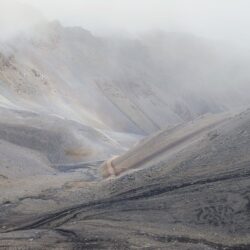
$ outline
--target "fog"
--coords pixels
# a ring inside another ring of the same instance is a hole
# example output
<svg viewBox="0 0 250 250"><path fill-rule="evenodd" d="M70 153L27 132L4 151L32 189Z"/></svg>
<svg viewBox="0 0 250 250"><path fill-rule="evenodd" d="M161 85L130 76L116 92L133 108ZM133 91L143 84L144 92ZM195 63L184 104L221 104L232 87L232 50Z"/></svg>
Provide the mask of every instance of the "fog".
<svg viewBox="0 0 250 250"><path fill-rule="evenodd" d="M44 19L42 13L37 9L33 7L29 4L22 4L16 1L12 1L0 0L0 39L7 39L17 35L22 32L28 30L34 26L35 24L40 22Z"/></svg>
<svg viewBox="0 0 250 250"><path fill-rule="evenodd" d="M64 25L79 25L97 34L103 35L117 33L134 35L143 32L155 29L159 29L168 31L189 32L201 36L233 42L245 46L250 42L249 26L250 22L249 10L250 4L249 0L52 0L22 0L22 2L28 3L34 6L38 9L49 19L59 19Z"/></svg>
<svg viewBox="0 0 250 250"><path fill-rule="evenodd" d="M250 18L249 14L250 2L247 0L160 0L61 0L10 0L0 0L0 21L1 37L12 34L30 26L37 22L44 17L49 20L58 20L66 26L80 26L98 35L105 36L109 35L128 36L136 36L139 34L154 30L161 30L173 32L185 32L212 39L221 40L245 47L250 43L250 34L249 30Z"/></svg>
<svg viewBox="0 0 250 250"><path fill-rule="evenodd" d="M14 1L0 0L0 38L8 41L0 44L0 54L8 47L8 59L2 57L2 68L9 68L15 59L18 63L9 71L2 73L2 82L11 81L3 89L17 92L9 94L14 103L19 97L19 93L24 93L26 98L34 105L38 105L62 116L77 117L83 115L84 124L93 125L92 120L115 129L136 132L141 130L148 133L162 127L191 119L208 112L218 112L237 107L250 105L249 95L250 87L250 55L249 50L250 38L248 27L250 20L247 12L250 5L247 1L219 0L177 0L173 1L161 0L112 0L73 0L69 1L63 0L22 0ZM106 117L106 113L112 114L110 119ZM39 99L34 95L28 93L38 93ZM60 22L45 22L57 19ZM27 67L24 75L22 67ZM74 28L65 26L81 26Z"/></svg>

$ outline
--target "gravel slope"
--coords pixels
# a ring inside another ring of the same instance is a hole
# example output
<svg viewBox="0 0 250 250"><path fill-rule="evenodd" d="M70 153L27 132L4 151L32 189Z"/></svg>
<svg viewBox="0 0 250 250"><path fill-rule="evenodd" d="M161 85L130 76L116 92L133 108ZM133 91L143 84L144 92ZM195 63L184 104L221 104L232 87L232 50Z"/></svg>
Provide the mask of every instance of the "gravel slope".
<svg viewBox="0 0 250 250"><path fill-rule="evenodd" d="M222 123L207 129L204 133L198 134L195 140L191 140L180 150L174 151L166 155L157 155L146 165L141 166L139 170L125 173L119 177L96 182L74 181L58 189L53 189L39 197L31 197L26 202L26 207L30 212L25 214L25 206L22 204L22 211L17 216L18 204L7 203L0 208L8 207L8 220L2 221L1 246L20 246L40 249L52 247L72 249L78 248L91 249L195 249L249 249L250 245L249 231L250 227L249 207L250 193L249 181L250 173L249 169L250 129L250 110L229 117ZM56 209L51 208L50 213L40 210L40 214L32 212L37 205L34 201L40 199L47 204L60 200L61 204ZM193 122L192 128L199 127L202 119ZM27 204L33 200L32 206ZM182 133L181 127L177 129ZM154 136L148 140L154 140Z"/></svg>

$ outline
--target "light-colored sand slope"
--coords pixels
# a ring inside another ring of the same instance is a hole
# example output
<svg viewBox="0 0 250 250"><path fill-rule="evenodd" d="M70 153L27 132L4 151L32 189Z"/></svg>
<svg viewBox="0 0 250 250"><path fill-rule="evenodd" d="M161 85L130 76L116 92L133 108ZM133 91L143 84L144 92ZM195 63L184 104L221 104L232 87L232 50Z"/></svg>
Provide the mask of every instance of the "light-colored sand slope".
<svg viewBox="0 0 250 250"><path fill-rule="evenodd" d="M39 196L28 197L23 201L1 204L1 210L9 220L2 219L2 232L0 236L0 245L4 246L42 249L52 247L72 249L76 248L93 249L199 249L236 249L247 250L250 246L249 230L250 226L249 209L250 192L249 181L250 176L249 167L250 159L249 155L250 145L250 110L225 119L225 114L220 118L205 117L192 123L164 132L146 140L136 147L137 151L153 141L153 151L166 145L165 139L175 140L191 133L193 139L189 138L189 143L184 143L181 150L173 150L169 153L155 154L147 164L142 163L140 170L128 172L116 178L108 179L98 183L72 182L58 189L51 189ZM42 211L40 215L36 210L39 205ZM49 214L44 208L47 204L50 209ZM60 205L53 205L57 200L61 200ZM151 153L150 148L146 148L145 152Z"/></svg>
<svg viewBox="0 0 250 250"><path fill-rule="evenodd" d="M230 114L225 114L213 115L209 114L196 120L178 126L171 129L158 132L158 133L147 138L123 155L114 158L109 160L103 164L102 169L102 173L104 178L113 176L117 176L127 171L132 170L139 167L152 164L152 161L155 161L155 158L166 157L174 152L180 151L188 145L194 142L198 138L205 134L212 129L221 124L225 122L230 118Z"/></svg>

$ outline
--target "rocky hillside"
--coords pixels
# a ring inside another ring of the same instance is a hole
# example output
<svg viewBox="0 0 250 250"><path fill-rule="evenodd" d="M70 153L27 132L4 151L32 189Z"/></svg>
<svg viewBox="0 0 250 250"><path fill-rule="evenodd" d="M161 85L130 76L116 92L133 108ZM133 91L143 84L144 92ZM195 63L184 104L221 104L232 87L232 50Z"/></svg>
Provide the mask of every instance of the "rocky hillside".
<svg viewBox="0 0 250 250"><path fill-rule="evenodd" d="M247 56L225 48L220 44L186 34L164 33L158 33L142 36L137 39L130 39L100 38L81 28L75 27L70 28L61 26L58 22L47 23L42 21L30 31L22 34L0 43L0 102L2 106L58 115L77 121L89 126L103 129L142 134L148 134L157 130L183 122L209 112L213 113L248 104L249 99L246 93L249 89L248 84L250 77L248 66L249 60Z"/></svg>
<svg viewBox="0 0 250 250"><path fill-rule="evenodd" d="M123 172L121 176L97 182L75 181L71 181L59 188L50 188L39 194L27 196L14 201L6 201L1 206L2 216L0 221L2 225L0 236L0 246L13 248L17 247L39 249L54 247L72 249L80 248L91 249L200 249L208 250L217 249L235 250L234 249L246 250L250 248L249 230L250 226L249 211L249 186L250 112L248 110L237 115L229 114L203 117L192 122L172 129L163 131L148 139L121 157L119 161L113 161L118 168L122 165L128 167L132 160L133 171ZM134 154L138 154L137 163L133 159Z"/></svg>
<svg viewBox="0 0 250 250"><path fill-rule="evenodd" d="M249 233L250 224L249 215L249 184L250 110L234 115L243 107L249 105L250 57L246 51L234 49L219 42L207 40L186 34L156 32L135 38L116 38L98 37L79 27L64 27L56 21L49 23L40 18L35 25L24 31L4 39L0 36L0 231L0 248L7 249L141 249L222 249L229 250L250 248Z"/></svg>

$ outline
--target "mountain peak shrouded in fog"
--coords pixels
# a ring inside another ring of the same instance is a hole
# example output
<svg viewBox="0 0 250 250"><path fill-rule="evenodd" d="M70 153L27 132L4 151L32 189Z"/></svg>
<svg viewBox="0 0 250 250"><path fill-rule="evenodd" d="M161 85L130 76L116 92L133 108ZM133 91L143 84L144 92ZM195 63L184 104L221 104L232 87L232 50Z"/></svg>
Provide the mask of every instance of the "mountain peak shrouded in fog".
<svg viewBox="0 0 250 250"><path fill-rule="evenodd" d="M1 43L1 48L3 66L0 78L2 82L3 96L13 103L25 108L55 113L82 122L87 125L102 128L108 128L121 132L148 134L166 126L171 126L210 112L214 113L244 106L249 104L248 92L250 76L248 66L249 56L236 50L231 50L231 46L224 46L223 43L186 33L159 31L152 31L137 38L115 37L98 37L81 27L65 27L58 21L46 21L39 18L39 22L32 23L32 27L24 32L18 33L7 41ZM105 113L112 113L112 118L108 117ZM9 55L4 57L7 50Z"/></svg>
<svg viewBox="0 0 250 250"><path fill-rule="evenodd" d="M58 19L65 25L70 26L81 26L99 35L118 34L135 36L138 34L152 30L159 29L170 32L185 32L192 33L196 35L214 39L223 40L248 47L250 37L247 31L250 21L248 10L250 6L249 0L219 0L173 0L104 0L74 0L70 1L66 0L53 0L53 4L48 0L19 0L25 3L31 4L41 11L49 20Z"/></svg>
<svg viewBox="0 0 250 250"><path fill-rule="evenodd" d="M249 250L250 166L250 100L250 60L248 23L249 1L239 0L29 0L0 0L0 249L122 249L169 249L173 250L204 249Z"/></svg>
<svg viewBox="0 0 250 250"><path fill-rule="evenodd" d="M215 0L189 0L185 1L181 0L172 1L158 0L129 0L125 1L121 0L116 1L112 0L75 0L71 1L65 0L53 0L53 4L48 0L9 0L11 1L0 0L0 23L2 23L1 33L9 36L17 31L40 21L43 16L49 21L58 20L65 26L79 26L90 31L99 36L137 37L144 33L156 30L162 30L166 32L189 33L202 37L215 40L219 40L249 49L250 37L247 31L250 21L248 13L249 5L249 1L245 0L233 1L235 0L220 0L219 2ZM8 28L4 24L9 23Z"/></svg>

